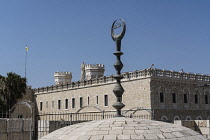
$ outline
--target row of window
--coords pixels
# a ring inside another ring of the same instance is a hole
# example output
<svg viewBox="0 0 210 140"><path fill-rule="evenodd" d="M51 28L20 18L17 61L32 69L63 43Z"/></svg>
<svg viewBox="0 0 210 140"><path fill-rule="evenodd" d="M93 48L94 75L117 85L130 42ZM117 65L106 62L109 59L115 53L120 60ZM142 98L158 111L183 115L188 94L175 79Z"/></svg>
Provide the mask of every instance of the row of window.
<svg viewBox="0 0 210 140"><path fill-rule="evenodd" d="M177 97L175 93L172 93L172 103L176 103L177 101ZM159 97L161 98L159 98L161 103L165 102L164 101L164 93L160 92ZM199 96L200 95L196 94L194 96L194 103L197 104L198 104L199 100ZM187 94L183 94L183 101L184 103L188 103L188 96L187 98L188 95ZM205 100L205 104L209 104L209 96L207 95L204 96Z"/></svg>
<svg viewBox="0 0 210 140"><path fill-rule="evenodd" d="M104 95L104 106L108 106L108 95ZM69 109L69 100L67 99L65 99L64 109ZM76 103L75 98L72 98L72 103L71 105L72 109L76 108ZM83 106L83 97L80 97L79 100L79 107L82 108ZM59 100L61 99L57 100L57 109L61 109L61 100ZM41 100L40 105L40 111L44 110L43 109L43 103ZM100 97L96 96L96 105L100 104L99 103L99 98ZM89 107L90 103L90 97L87 97L87 104ZM54 107L54 99L52 102L52 110ZM46 101L46 108L48 108L48 101Z"/></svg>

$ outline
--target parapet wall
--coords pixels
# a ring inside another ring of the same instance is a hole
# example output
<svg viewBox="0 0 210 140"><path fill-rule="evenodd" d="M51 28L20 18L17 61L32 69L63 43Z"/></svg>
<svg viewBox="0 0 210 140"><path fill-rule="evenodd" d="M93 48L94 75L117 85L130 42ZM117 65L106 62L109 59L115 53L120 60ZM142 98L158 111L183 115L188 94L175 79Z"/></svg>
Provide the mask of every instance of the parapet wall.
<svg viewBox="0 0 210 140"><path fill-rule="evenodd" d="M56 72L55 71L54 76L72 76L72 73L70 72Z"/></svg>
<svg viewBox="0 0 210 140"><path fill-rule="evenodd" d="M186 73L174 71L164 70L158 69L154 69L148 68L150 69L145 69L138 71L131 72L127 72L122 74L123 77L122 82L124 82L137 79L154 77L155 78L160 78L167 79L187 81L190 82L190 81L195 82L202 84L210 84L210 75L206 75L193 73ZM40 93L54 92L58 91L76 89L85 87L98 86L115 82L115 80L113 77L113 75L110 76L105 76L88 80L83 81L73 82L69 84L61 85L50 86L34 89L35 94Z"/></svg>
<svg viewBox="0 0 210 140"><path fill-rule="evenodd" d="M85 64L85 69L104 69L106 67L102 64L87 64L86 66Z"/></svg>

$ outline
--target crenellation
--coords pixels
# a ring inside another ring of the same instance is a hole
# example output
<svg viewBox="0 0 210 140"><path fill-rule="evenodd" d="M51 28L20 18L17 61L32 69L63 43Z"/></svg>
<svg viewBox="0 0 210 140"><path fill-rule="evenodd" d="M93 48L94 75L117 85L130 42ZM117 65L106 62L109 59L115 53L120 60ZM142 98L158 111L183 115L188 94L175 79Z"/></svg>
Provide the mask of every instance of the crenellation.
<svg viewBox="0 0 210 140"><path fill-rule="evenodd" d="M168 119L170 120L175 118L185 118L189 119L189 117L194 118L198 117L198 113L202 118L206 118L210 116L208 116L210 105L210 92L205 92L210 90L210 76L208 75L190 73L156 69L148 68L150 69L137 70L137 71L122 73L123 78L122 81L122 85L125 91L123 95L123 103L126 103L125 110L128 110L135 107L151 108L154 111L156 120L163 119ZM35 89L35 93L37 101L38 107L39 109L40 102L43 102L43 107L46 101L42 100L53 101L56 97L60 96L59 100L61 100L61 109L57 109L58 101L55 100L54 105L56 107L50 110L50 107L42 110L42 112L51 111L60 112L77 112L78 110L83 111L94 111L93 108L89 108L86 106L90 105L98 108L105 111L111 111L114 109L111 105L115 102L115 98L112 92L115 82L114 75L98 77L87 80L87 79L80 81L64 84L45 87ZM69 106L71 106L73 97L75 99L75 103L74 108L71 107L67 110L64 109L65 101L67 97L69 100ZM80 100L81 96L83 100L83 106L88 108L80 108ZM105 106L105 95L108 96L108 106ZM195 104L195 96L198 92L198 100ZM163 100L160 100L160 95L161 91L163 95ZM207 95L209 103L206 103L206 95ZM96 94L98 99L98 104L96 104ZM184 94L187 94L186 99L184 99ZM204 112L201 116L199 112ZM171 95L174 93L176 95ZM90 67L91 65L87 66Z"/></svg>
<svg viewBox="0 0 210 140"><path fill-rule="evenodd" d="M69 75L69 76L73 74L70 72L55 72L54 75L55 76L65 75Z"/></svg>
<svg viewBox="0 0 210 140"><path fill-rule="evenodd" d="M203 85L204 83L209 84L210 82L210 75L198 74L194 74L186 72L186 73L181 72L162 70L158 69L154 69L148 68L150 69L145 69L138 71L122 73L122 75L124 78L122 81L134 80L135 79L148 77L167 78L171 79L176 80L192 81L192 82L197 81L202 83ZM97 85L115 82L112 75L110 76L102 77L85 80L86 81L85 83L87 84L83 84L77 83L78 87L95 85L96 83ZM68 74L69 76L70 77L72 73L70 72L57 72L54 74L59 75ZM40 88L36 89L34 89L35 93L40 93L40 91L46 92L48 90L40 90ZM71 83L63 83L63 89L66 89L66 84L71 85ZM90 65L89 63L89 67L91 67L94 65ZM55 88L51 89L53 90L57 89ZM71 87L73 86L68 86L68 88ZM58 87L62 85L60 85L58 84ZM98 63L97 65L99 65ZM61 88L57 88L59 89Z"/></svg>
<svg viewBox="0 0 210 140"><path fill-rule="evenodd" d="M83 62L80 69L81 69L81 76L80 81L88 80L96 78L102 77L104 76L105 66L102 64L86 64Z"/></svg>
<svg viewBox="0 0 210 140"><path fill-rule="evenodd" d="M87 64L86 66L85 64L85 69L92 69L90 68L103 69L104 71L105 66L102 64Z"/></svg>
<svg viewBox="0 0 210 140"><path fill-rule="evenodd" d="M55 72L54 75L55 81L55 85L63 85L64 84L71 83L72 75L72 73L70 72Z"/></svg>

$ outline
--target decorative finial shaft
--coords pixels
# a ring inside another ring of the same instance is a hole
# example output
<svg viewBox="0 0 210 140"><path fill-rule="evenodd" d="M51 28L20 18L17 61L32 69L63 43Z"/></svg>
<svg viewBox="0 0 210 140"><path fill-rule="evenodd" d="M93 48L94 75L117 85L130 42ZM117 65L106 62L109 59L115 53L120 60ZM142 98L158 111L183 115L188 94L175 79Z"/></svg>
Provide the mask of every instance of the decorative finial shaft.
<svg viewBox="0 0 210 140"><path fill-rule="evenodd" d="M122 95L124 92L124 90L121 84L121 79L123 79L123 76L121 74L121 69L123 68L123 64L120 59L123 54L121 51L121 41L124 36L126 30L126 26L125 22L121 19L120 18L119 22L115 21L114 22L112 25L111 34L112 38L116 43L116 52L114 54L116 57L116 61L114 65L114 66L116 70L117 74L113 76L116 80L117 83L116 84L113 90L113 91L115 95L117 100L115 101L117 102L112 105L117 111L117 113L115 117L124 117L121 114L121 109L125 106L122 102ZM116 29L121 27L123 27L123 28L120 34L116 35L114 32L115 28Z"/></svg>

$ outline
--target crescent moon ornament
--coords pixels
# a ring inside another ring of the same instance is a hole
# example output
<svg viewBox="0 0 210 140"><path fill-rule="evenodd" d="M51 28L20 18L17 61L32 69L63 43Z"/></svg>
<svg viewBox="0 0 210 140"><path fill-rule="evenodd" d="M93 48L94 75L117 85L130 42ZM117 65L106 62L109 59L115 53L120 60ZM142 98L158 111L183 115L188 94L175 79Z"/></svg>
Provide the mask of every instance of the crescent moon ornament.
<svg viewBox="0 0 210 140"><path fill-rule="evenodd" d="M122 96L124 92L124 90L121 84L121 79L123 79L123 76L121 74L121 70L123 67L123 63L121 61L121 55L123 55L123 53L121 51L121 41L124 36L126 30L126 26L125 22L121 19L119 19L118 22L115 20L112 25L111 32L112 39L115 41L116 45L116 51L117 52L113 53L116 57L116 61L114 65L114 67L116 71L116 75L113 76L116 81L116 84L113 90L114 95L115 94L117 101L117 102L112 105L116 110L116 116L114 117L123 117L123 115L121 113L121 109L125 106L122 102ZM118 32L119 31L121 32L118 34L115 33L114 30ZM120 30L117 29L120 28Z"/></svg>
<svg viewBox="0 0 210 140"><path fill-rule="evenodd" d="M112 39L115 41L118 40L120 40L124 37L126 29L126 24L123 19L118 19L120 20L115 20L112 25L111 32ZM116 35L118 34L115 34L114 30L118 28L121 28L119 27L123 27L123 28L120 34ZM121 21L121 23L119 22L116 21Z"/></svg>

